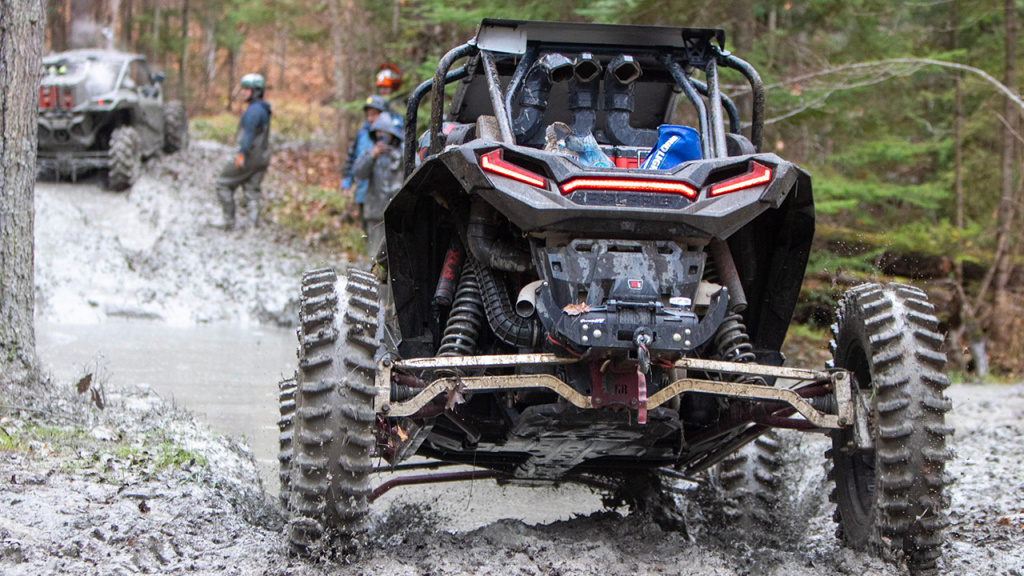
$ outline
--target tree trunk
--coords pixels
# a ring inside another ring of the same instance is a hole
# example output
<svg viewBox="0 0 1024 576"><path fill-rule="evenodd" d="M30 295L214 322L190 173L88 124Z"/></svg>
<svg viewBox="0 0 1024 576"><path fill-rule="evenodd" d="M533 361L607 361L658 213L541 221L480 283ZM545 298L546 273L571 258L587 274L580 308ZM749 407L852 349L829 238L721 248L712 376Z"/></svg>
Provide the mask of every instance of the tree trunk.
<svg viewBox="0 0 1024 576"><path fill-rule="evenodd" d="M331 18L331 35L334 69L334 93L333 102L336 112L336 128L338 136L338 151L343 155L348 146L349 136L348 130L349 118L342 105L345 101L345 85L347 80L346 65L351 56L346 51L345 39L348 35L348 29L349 7L342 4L342 0L328 0L328 6Z"/></svg>
<svg viewBox="0 0 1024 576"><path fill-rule="evenodd" d="M135 0L121 0L121 13L120 17L121 23L121 48L127 51L134 51L134 8Z"/></svg>
<svg viewBox="0 0 1024 576"><path fill-rule="evenodd" d="M183 0L182 15L182 43L179 68L178 89L178 98L184 102L186 99L186 86L187 64L189 24L189 10L190 4L189 0Z"/></svg>
<svg viewBox="0 0 1024 576"><path fill-rule="evenodd" d="M34 329L33 206L37 136L37 94L46 21L42 0L22 0L17 2L0 1L0 56L0 116L3 120L3 129L0 135L0 380L23 382L34 376L36 368Z"/></svg>
<svg viewBox="0 0 1024 576"><path fill-rule="evenodd" d="M85 48L98 48L102 39L96 15L100 11L97 7L98 0L69 0L69 38L68 47L72 49Z"/></svg>
<svg viewBox="0 0 1024 576"><path fill-rule="evenodd" d="M1006 291L1013 260L1011 256L1014 213L1014 168L1016 155L1015 151L1016 139L1014 135L1017 115L1016 107L1008 99L1004 99L1003 117L1005 121L1002 131L1000 202L998 214L999 224L999 245L1002 249L1000 256L997 260L997 267L993 285L993 303L992 312L989 316L989 333L993 342L1000 343L1007 343L1011 335L1012 314L1008 314L1009 310L1009 296ZM1004 73L1003 84L1011 88L1015 87L1015 69L1017 26L1016 6L1014 0L1005 0L1004 11L1006 32Z"/></svg>
<svg viewBox="0 0 1024 576"><path fill-rule="evenodd" d="M68 49L68 0L47 0L47 17L49 40L49 49L55 52L60 52Z"/></svg>
<svg viewBox="0 0 1024 576"><path fill-rule="evenodd" d="M228 83L226 109L228 112L232 112L233 108L233 91L235 86L237 51L229 48L227 55Z"/></svg>

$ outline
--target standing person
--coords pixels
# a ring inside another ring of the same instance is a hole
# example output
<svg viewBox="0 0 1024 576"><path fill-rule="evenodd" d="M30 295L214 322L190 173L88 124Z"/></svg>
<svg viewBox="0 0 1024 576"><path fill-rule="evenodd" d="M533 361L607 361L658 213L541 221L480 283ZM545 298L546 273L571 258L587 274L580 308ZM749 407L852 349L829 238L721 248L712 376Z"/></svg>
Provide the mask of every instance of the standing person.
<svg viewBox="0 0 1024 576"><path fill-rule="evenodd" d="M383 112L388 112L388 102L381 96L374 95L367 98L364 105L365 120L349 148L348 155L342 174L341 190L349 190L355 183L355 189L353 194L354 212L351 216L361 221L368 182L364 179L354 179L354 166L357 159L365 152L371 149L374 143L370 131L371 126Z"/></svg>
<svg viewBox="0 0 1024 576"><path fill-rule="evenodd" d="M225 166L218 177L216 184L217 196L223 211L224 229L234 229L236 207L234 197L234 190L242 185L243 193L240 206L244 211L242 228L250 227L254 228L258 225L261 194L261 183L269 164L271 154L269 141L271 117L271 105L264 100L265 80L261 74L247 74L241 80L241 95L249 104L241 117L236 138L239 148L236 157Z"/></svg>
<svg viewBox="0 0 1024 576"><path fill-rule="evenodd" d="M371 126L371 131L374 142L373 147L365 152L356 160L354 169L355 177L368 180L368 184L362 220L367 239L367 250L371 258L377 257L383 246L384 236L383 218L385 209L393 196L397 193L401 186L403 178L401 167L402 155L401 151L402 133L390 114L383 112Z"/></svg>

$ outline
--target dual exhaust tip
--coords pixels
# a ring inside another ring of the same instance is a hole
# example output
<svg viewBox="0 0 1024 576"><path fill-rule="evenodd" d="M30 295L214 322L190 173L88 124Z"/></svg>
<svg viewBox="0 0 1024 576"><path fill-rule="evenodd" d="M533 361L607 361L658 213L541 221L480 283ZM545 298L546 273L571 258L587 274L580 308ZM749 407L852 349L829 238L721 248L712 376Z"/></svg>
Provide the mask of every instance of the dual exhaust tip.
<svg viewBox="0 0 1024 576"><path fill-rule="evenodd" d="M552 53L546 54L539 59L538 64L546 69L548 78L551 83L567 82L575 77L578 81L584 83L593 81L602 74L603 68L599 59L593 54L589 52L582 52L572 62L562 54ZM634 82L642 76L642 68L631 55L617 55L608 65L608 71L613 79L620 84L629 84Z"/></svg>

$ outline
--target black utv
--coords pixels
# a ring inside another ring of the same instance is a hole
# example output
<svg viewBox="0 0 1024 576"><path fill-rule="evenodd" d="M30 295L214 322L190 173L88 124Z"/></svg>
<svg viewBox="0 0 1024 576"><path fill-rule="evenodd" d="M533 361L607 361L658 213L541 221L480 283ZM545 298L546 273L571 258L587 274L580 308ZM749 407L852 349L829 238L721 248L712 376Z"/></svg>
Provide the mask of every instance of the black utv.
<svg viewBox="0 0 1024 576"><path fill-rule="evenodd" d="M37 165L41 173L51 173L58 178L66 176L75 181L80 172L92 169L107 170L109 187L115 190L124 190L134 183L141 169L142 160L160 152L173 153L187 146L188 126L185 107L178 101L163 102L163 74L152 74L143 56L108 50L74 50L48 56L43 59L43 78L39 91L38 140Z"/></svg>
<svg viewBox="0 0 1024 576"><path fill-rule="evenodd" d="M926 295L914 286L867 284L844 295L833 330L833 364L824 369L785 366L782 347L801 286L816 223L810 175L775 154L762 152L765 98L762 82L753 67L725 50L722 30L485 20L474 39L444 55L434 77L413 91L405 121L405 184L385 212L386 245L371 272L320 270L307 273L302 284L297 377L281 384L281 498L288 510L288 539L299 550L321 547L365 531L369 504L395 485L487 478L511 484L583 482L654 513L673 504L662 480L713 471L750 530L763 530L758 487L777 464L770 436L776 428L829 434L838 534L852 548L895 551L914 571L932 570L939 560L946 521L948 438L944 339ZM749 132L743 133L738 103L723 93L719 75L727 68L748 81ZM460 471L375 479L377 474L437 468L462 464ZM417 143L419 105L430 95L429 133ZM693 136L681 154L666 133ZM446 107L445 86L457 85Z"/></svg>

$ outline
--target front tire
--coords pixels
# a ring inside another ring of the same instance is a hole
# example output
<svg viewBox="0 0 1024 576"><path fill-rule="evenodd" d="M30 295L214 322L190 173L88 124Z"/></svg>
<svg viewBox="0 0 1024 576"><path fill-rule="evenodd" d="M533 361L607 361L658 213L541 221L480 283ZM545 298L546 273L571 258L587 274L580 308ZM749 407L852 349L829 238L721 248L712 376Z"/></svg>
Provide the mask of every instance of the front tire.
<svg viewBox="0 0 1024 576"><path fill-rule="evenodd" d="M164 142L163 151L168 154L172 154L188 147L188 121L186 109L181 101L171 101L164 104Z"/></svg>
<svg viewBox="0 0 1024 576"><path fill-rule="evenodd" d="M866 284L849 291L841 300L837 323L833 327L832 349L835 367L849 370L869 403L873 449L857 450L851 429L834 432L832 451L834 490L831 498L836 504L837 537L854 549L873 549L883 553L902 552L912 573L929 573L936 569L948 520L946 513L950 500L944 489L952 482L944 468L951 456L946 443L954 430L945 423L945 415L952 407L942 391L951 384L944 372L946 359L934 309L923 292L911 286Z"/></svg>
<svg viewBox="0 0 1024 576"><path fill-rule="evenodd" d="M134 184L141 170L141 161L140 141L136 130L130 126L122 126L114 130L110 135L108 182L110 189L117 191L125 190Z"/></svg>
<svg viewBox="0 0 1024 576"><path fill-rule="evenodd" d="M303 279L299 330L299 364L293 437L287 534L293 547L301 552L307 552L329 542L335 535L350 541L365 532L365 520L368 513L369 477L376 440L374 433L375 356L380 348L383 310L379 302L376 282L357 271L350 272L346 282L340 282L332 269L309 272Z"/></svg>

